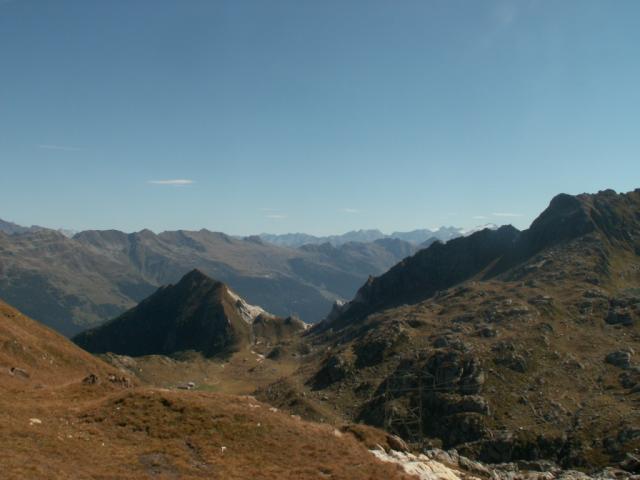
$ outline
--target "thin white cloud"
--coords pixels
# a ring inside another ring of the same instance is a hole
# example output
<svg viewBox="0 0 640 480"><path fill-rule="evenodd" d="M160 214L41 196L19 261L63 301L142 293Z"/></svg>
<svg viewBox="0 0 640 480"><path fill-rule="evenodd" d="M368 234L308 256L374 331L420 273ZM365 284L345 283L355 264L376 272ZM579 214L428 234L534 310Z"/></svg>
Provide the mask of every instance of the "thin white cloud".
<svg viewBox="0 0 640 480"><path fill-rule="evenodd" d="M268 219L279 220L287 218L287 216L282 214L269 214L264 217Z"/></svg>
<svg viewBox="0 0 640 480"><path fill-rule="evenodd" d="M77 147L67 146L52 144L41 144L37 146L39 147L37 148L47 150L62 151L73 152L80 151L81 149Z"/></svg>
<svg viewBox="0 0 640 480"><path fill-rule="evenodd" d="M193 180L187 179L169 179L165 180L149 180L148 183L156 185L177 186L186 186L195 183Z"/></svg>
<svg viewBox="0 0 640 480"><path fill-rule="evenodd" d="M343 207L342 212L350 214L356 214L360 213L360 210L353 208L344 208Z"/></svg>
<svg viewBox="0 0 640 480"><path fill-rule="evenodd" d="M475 215L477 216L473 216L473 219L477 220L481 220L488 219L488 217L483 215Z"/></svg>
<svg viewBox="0 0 640 480"><path fill-rule="evenodd" d="M523 216L523 215L519 213L501 212L495 212L491 214L496 217L519 217Z"/></svg>

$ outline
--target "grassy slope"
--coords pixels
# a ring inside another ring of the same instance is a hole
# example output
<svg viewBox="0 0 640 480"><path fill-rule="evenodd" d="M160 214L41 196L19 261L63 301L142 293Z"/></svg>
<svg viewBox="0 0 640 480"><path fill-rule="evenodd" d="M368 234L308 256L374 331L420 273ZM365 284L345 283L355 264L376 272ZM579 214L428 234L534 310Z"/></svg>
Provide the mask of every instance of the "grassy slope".
<svg viewBox="0 0 640 480"><path fill-rule="evenodd" d="M273 410L251 398L199 392L178 392L146 387L126 388L123 382L110 382L107 375L116 373L111 367L81 350L59 335L29 319L5 304L0 305L0 449L7 454L0 456L1 478L78 478L217 478L234 479L257 478L273 479L290 478L390 479L407 477L395 466L379 462L368 453L366 447L351 435L336 432L333 427L309 423ZM9 375L10 367L22 368L30 374L29 379ZM82 379L90 372L96 374L99 381L94 385L83 384Z"/></svg>

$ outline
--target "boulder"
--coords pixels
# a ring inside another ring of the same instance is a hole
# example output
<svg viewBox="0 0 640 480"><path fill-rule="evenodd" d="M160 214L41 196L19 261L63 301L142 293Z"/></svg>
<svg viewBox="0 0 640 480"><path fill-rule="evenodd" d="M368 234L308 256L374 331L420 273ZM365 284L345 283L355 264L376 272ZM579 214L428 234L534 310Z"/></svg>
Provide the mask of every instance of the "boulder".
<svg viewBox="0 0 640 480"><path fill-rule="evenodd" d="M398 451L407 452L410 450L406 442L399 437L395 435L389 434L386 438L388 446L393 450Z"/></svg>
<svg viewBox="0 0 640 480"><path fill-rule="evenodd" d="M618 325L629 326L633 325L633 319L630 313L625 309L616 308L611 310L610 310L605 320L607 324L614 325Z"/></svg>
<svg viewBox="0 0 640 480"><path fill-rule="evenodd" d="M497 336L497 331L496 329L492 327L487 326L482 328L477 331L477 335L481 337L488 338L492 338Z"/></svg>
<svg viewBox="0 0 640 480"><path fill-rule="evenodd" d="M628 369L631 365L631 352L624 350L620 350L618 351L612 352L606 355L605 362L619 368Z"/></svg>

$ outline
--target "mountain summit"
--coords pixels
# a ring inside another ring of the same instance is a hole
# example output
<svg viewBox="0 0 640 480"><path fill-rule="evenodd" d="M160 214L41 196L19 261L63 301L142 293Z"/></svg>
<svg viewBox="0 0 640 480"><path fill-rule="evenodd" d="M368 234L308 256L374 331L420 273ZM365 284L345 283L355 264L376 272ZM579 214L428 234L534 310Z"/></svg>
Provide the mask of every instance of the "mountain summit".
<svg viewBox="0 0 640 480"><path fill-rule="evenodd" d="M503 226L496 230L486 229L443 243L437 242L400 262L383 275L371 278L361 287L353 301L335 311L317 329L338 328L354 318L361 318L376 310L424 300L438 292L468 280L489 280L503 275L510 278L539 270L534 264L542 263L549 268L553 263L557 269L561 258L551 261L540 253L556 248L572 245L581 251L565 255L564 259L581 258L595 261L601 272L608 270L609 251L640 253L640 189L624 194L618 194L611 189L592 194L571 195L560 194L553 198L548 206L534 221L528 229L521 232L511 226ZM585 267L579 273L588 277L594 272Z"/></svg>
<svg viewBox="0 0 640 480"><path fill-rule="evenodd" d="M94 353L110 352L135 356L154 354L168 354L188 350L198 351L207 356L229 353L251 343L254 338L254 323L262 333L264 323L277 323L280 335L305 329L304 322L291 318L284 319L271 315L261 308L248 304L223 283L212 279L196 269L188 273L176 284L162 287L137 306L103 325L77 335L73 340L80 346Z"/></svg>

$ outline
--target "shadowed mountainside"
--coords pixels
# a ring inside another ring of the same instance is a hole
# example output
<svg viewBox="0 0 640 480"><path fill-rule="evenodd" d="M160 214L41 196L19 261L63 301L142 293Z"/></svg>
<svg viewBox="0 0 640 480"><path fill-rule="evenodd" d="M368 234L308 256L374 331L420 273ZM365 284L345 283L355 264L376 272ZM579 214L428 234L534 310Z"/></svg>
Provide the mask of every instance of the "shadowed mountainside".
<svg viewBox="0 0 640 480"><path fill-rule="evenodd" d="M166 355L189 350L197 351L206 356L227 355L253 343L258 335L272 341L299 333L305 329L304 323L297 319L276 317L255 306L251 306L231 291L225 284L211 279L198 270L194 270L182 278L177 284L163 287L135 307L107 323L77 335L73 340L81 347L93 353L112 353L136 356L155 354Z"/></svg>

